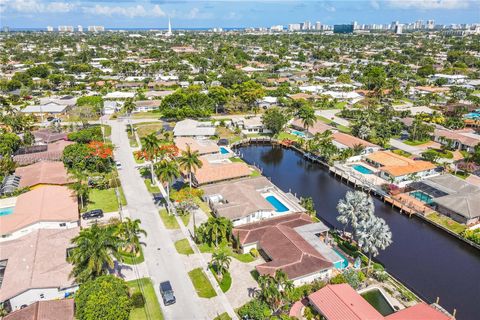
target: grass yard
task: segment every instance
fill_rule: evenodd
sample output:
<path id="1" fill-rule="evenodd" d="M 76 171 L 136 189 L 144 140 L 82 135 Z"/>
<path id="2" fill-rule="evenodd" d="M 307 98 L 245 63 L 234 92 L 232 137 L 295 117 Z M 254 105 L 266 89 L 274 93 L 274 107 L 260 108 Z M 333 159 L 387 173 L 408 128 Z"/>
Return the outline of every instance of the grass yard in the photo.
<path id="1" fill-rule="evenodd" d="M 118 211 L 118 203 L 114 187 L 109 189 L 102 190 L 98 189 L 91 189 L 89 196 L 88 205 L 81 211 L 87 211 L 95 209 L 101 209 L 105 212 L 111 212 Z M 125 197 L 121 188 L 119 188 L 120 192 L 120 198 L 122 205 L 126 205 L 126 201 Z"/>
<path id="2" fill-rule="evenodd" d="M 138 144 L 135 138 L 134 133 L 133 135 L 128 127 L 127 131 L 127 135 L 129 139 L 130 146 L 133 148 L 139 147 L 138 146 Z"/>
<path id="3" fill-rule="evenodd" d="M 121 257 L 122 255 L 123 261 L 124 263 L 130 265 L 140 264 L 140 263 L 144 262 L 143 248 L 142 250 L 141 248 L 139 255 L 138 255 L 135 257 L 132 253 L 124 252 L 120 252 Z"/>
<path id="4" fill-rule="evenodd" d="M 436 213 L 431 214 L 427 216 L 428 219 L 437 223 L 445 227 L 451 231 L 458 234 L 462 233 L 466 228 L 467 227 L 455 221 L 450 218 L 440 214 Z"/>
<path id="5" fill-rule="evenodd" d="M 202 253 L 210 253 L 223 251 L 224 252 L 230 256 L 242 262 L 247 263 L 252 262 L 256 259 L 250 253 L 240 254 L 233 252 L 232 248 L 225 244 L 220 244 L 219 248 L 212 247 L 207 244 L 201 244 L 197 246 Z"/>
<path id="6" fill-rule="evenodd" d="M 155 185 L 152 185 L 151 181 L 152 180 L 148 178 L 143 180 L 146 186 L 148 191 L 151 193 L 159 193 L 160 191 L 159 187 Z"/>
<path id="7" fill-rule="evenodd" d="M 394 153 L 398 155 L 403 156 L 409 158 L 413 155 L 412 154 L 408 152 L 398 149 L 396 149 L 392 151 Z"/>
<path id="8" fill-rule="evenodd" d="M 278 140 L 282 140 L 286 139 L 294 141 L 299 141 L 302 139 L 299 136 L 291 134 L 291 133 L 284 132 L 280 132 L 277 136 L 277 137 Z"/>
<path id="9" fill-rule="evenodd" d="M 322 116 L 318 116 L 317 114 L 317 120 L 319 120 L 329 125 L 331 125 L 335 127 L 340 131 L 344 133 L 350 133 L 351 131 L 352 130 L 348 127 L 338 124 L 335 122 L 329 119 Z"/>
<path id="10" fill-rule="evenodd" d="M 471 175 L 467 172 L 463 171 L 458 171 L 455 173 L 456 172 L 452 172 L 452 174 L 462 179 L 465 179 L 469 177 Z"/>
<path id="11" fill-rule="evenodd" d="M 191 280 L 194 286 L 199 297 L 204 298 L 211 298 L 216 296 L 216 293 L 210 282 L 205 274 L 202 269 L 203 268 L 198 268 L 194 269 L 188 273 Z"/>
<path id="12" fill-rule="evenodd" d="M 214 266 L 211 266 L 210 269 L 220 287 L 224 293 L 228 291 L 230 288 L 232 283 L 232 279 L 230 273 L 228 272 L 222 276 L 224 277 L 219 281 L 220 280 L 219 277 L 216 272 Z"/>
<path id="13" fill-rule="evenodd" d="M 111 132 L 111 126 L 107 125 L 102 125 L 104 131 L 104 135 L 106 140 L 110 140 Z"/>
<path id="14" fill-rule="evenodd" d="M 228 159 L 232 162 L 244 162 L 244 160 L 238 157 L 237 157 L 233 156 L 235 157 L 231 157 Z"/>
<path id="15" fill-rule="evenodd" d="M 133 125 L 136 129 L 137 135 L 141 138 L 151 133 L 157 132 L 161 130 L 163 126 L 161 122 L 146 122 L 144 123 L 140 123 Z"/>
<path id="16" fill-rule="evenodd" d="M 223 313 L 214 318 L 213 320 L 231 320 L 231 318 L 226 311 L 225 313 Z"/>
<path id="17" fill-rule="evenodd" d="M 220 127 L 219 125 L 216 129 L 216 134 L 219 138 L 224 139 L 228 139 L 230 143 L 235 142 L 241 140 L 241 134 L 237 134 L 231 130 L 225 127 Z"/>
<path id="18" fill-rule="evenodd" d="M 182 215 L 180 215 L 180 218 L 185 226 L 187 226 L 190 220 L 190 216 L 191 216 L 189 212 L 188 214 Z"/>
<path id="19" fill-rule="evenodd" d="M 189 243 L 187 239 L 185 239 L 187 238 L 176 241 L 174 244 L 176 249 L 178 253 L 185 255 L 195 254 Z"/>
<path id="20" fill-rule="evenodd" d="M 162 320 L 164 319 L 162 311 L 160 306 L 152 283 L 149 278 L 143 278 L 141 279 L 134 280 L 127 282 L 131 293 L 141 291 L 140 288 L 143 288 L 143 292 L 145 301 L 144 307 L 132 309 L 129 319 L 132 320 L 145 320 L 149 319 Z"/>
<path id="21" fill-rule="evenodd" d="M 422 141 L 415 140 L 411 141 L 413 140 L 406 140 L 402 142 L 410 146 L 417 146 L 422 145 L 428 142 L 430 142 L 430 140 L 428 139 L 426 140 L 420 140 Z"/>
<path id="22" fill-rule="evenodd" d="M 161 112 L 157 111 L 149 111 L 147 112 L 137 112 L 132 114 L 131 118 L 134 119 L 157 119 L 161 117 Z"/>
<path id="23" fill-rule="evenodd" d="M 161 209 L 159 212 L 161 218 L 165 227 L 168 229 L 179 229 L 180 227 L 177 221 L 175 216 L 168 213 L 166 209 Z"/>

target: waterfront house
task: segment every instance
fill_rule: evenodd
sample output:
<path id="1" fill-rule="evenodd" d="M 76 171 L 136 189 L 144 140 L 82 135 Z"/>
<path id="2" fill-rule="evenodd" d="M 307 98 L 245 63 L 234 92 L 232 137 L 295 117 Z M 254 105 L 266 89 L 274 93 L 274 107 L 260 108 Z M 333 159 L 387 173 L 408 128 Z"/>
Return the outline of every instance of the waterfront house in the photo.
<path id="1" fill-rule="evenodd" d="M 329 125 L 328 125 L 321 121 L 317 120 L 312 126 L 308 127 L 308 135 L 311 137 L 318 133 L 321 134 L 328 130 L 332 131 L 336 129 L 335 128 Z M 295 129 L 305 131 L 305 129 L 301 119 L 296 118 L 292 121 L 291 126 Z"/>
<path id="2" fill-rule="evenodd" d="M 180 151 L 186 151 L 189 146 L 191 151 L 197 151 L 200 155 L 213 154 L 219 153 L 220 149 L 218 145 L 213 141 L 209 139 L 198 139 L 190 137 L 176 137 L 174 140 L 175 145 L 179 148 Z"/>
<path id="3" fill-rule="evenodd" d="M 351 149 L 357 146 L 361 146 L 364 148 L 360 155 L 369 154 L 380 150 L 382 148 L 379 146 L 374 144 L 367 141 L 351 135 L 340 132 L 334 132 L 332 136 L 332 142 L 335 146 L 341 150 L 350 148 Z"/>
<path id="4" fill-rule="evenodd" d="M 302 212 L 305 210 L 296 203 L 280 190 L 273 185 L 267 178 L 260 176 L 253 178 L 248 178 L 220 183 L 202 187 L 204 193 L 203 197 L 217 217 L 224 217 L 232 221 L 233 225 L 237 226 L 270 218 L 294 212 Z"/>
<path id="5" fill-rule="evenodd" d="M 267 129 L 263 123 L 262 118 L 259 116 L 254 116 L 256 117 L 252 117 L 238 118 L 233 121 L 234 126 L 241 129 L 242 133 L 247 134 L 266 133 L 270 133 L 271 131 Z"/>
<path id="6" fill-rule="evenodd" d="M 379 169 L 379 176 L 383 179 L 389 182 L 402 186 L 413 180 L 423 179 L 430 176 L 437 175 L 436 166 L 431 162 L 420 160 L 413 160 L 394 153 L 389 151 L 377 151 L 366 156 L 365 161 L 374 167 Z"/>
<path id="7" fill-rule="evenodd" d="M 67 229 L 79 226 L 79 218 L 77 197 L 72 190 L 65 186 L 58 186 L 51 185 L 47 186 L 43 186 L 22 194 L 15 198 L 9 198 L 8 207 L 1 208 L 4 210 L 9 209 L 7 214 L 0 216 L 0 242 L 4 242 L 19 238 L 38 229 Z M 2 203 L 8 199 L 3 199 Z"/>
<path id="8" fill-rule="evenodd" d="M 216 129 L 214 125 L 210 122 L 201 122 L 191 119 L 186 119 L 176 123 L 173 132 L 175 137 L 196 137 L 201 138 L 206 137 L 210 137 L 215 135 Z"/>
<path id="9" fill-rule="evenodd" d="M 257 271 L 262 275 L 274 275 L 277 270 L 281 270 L 285 272 L 289 279 L 293 281 L 294 285 L 300 285 L 311 282 L 317 279 L 324 279 L 330 277 L 334 266 L 331 260 L 326 257 L 320 250 L 309 242 L 297 229 L 306 226 L 316 226 L 312 222 L 311 217 L 304 213 L 295 213 L 247 224 L 234 228 L 232 232 L 241 246 L 244 253 L 246 253 L 253 249 L 259 250 L 266 262 L 256 266 Z M 320 224 L 327 230 L 329 230 L 321 222 Z"/>
<path id="10" fill-rule="evenodd" d="M 62 299 L 74 293 L 78 287 L 69 276 L 73 266 L 66 261 L 71 239 L 78 235 L 79 227 L 68 229 L 46 229 L 36 230 L 23 237 L 0 244 L 0 301 L 9 310 L 14 311 L 38 301 L 47 300 Z"/>
<path id="11" fill-rule="evenodd" d="M 245 162 L 233 162 L 228 159 L 228 155 L 217 154 L 203 155 L 199 158 L 202 162 L 202 167 L 197 169 L 196 171 L 192 173 L 192 181 L 193 185 L 198 186 L 236 179 L 250 176 L 253 171 Z"/>
<path id="12" fill-rule="evenodd" d="M 10 313 L 2 318 L 4 320 L 74 320 L 74 315 L 75 307 L 73 299 L 63 299 L 61 300 L 52 300 L 38 301 L 24 308 Z"/>

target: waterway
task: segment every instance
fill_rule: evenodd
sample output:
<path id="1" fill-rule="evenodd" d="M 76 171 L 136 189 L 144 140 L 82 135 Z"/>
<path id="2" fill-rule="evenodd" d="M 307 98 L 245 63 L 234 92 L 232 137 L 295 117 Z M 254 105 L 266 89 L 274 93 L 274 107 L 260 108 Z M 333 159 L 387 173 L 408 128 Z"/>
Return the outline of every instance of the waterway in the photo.
<path id="1" fill-rule="evenodd" d="M 405 284 L 427 302 L 434 302 L 436 297 L 440 297 L 440 304 L 450 312 L 457 308 L 457 319 L 464 320 L 480 319 L 480 252 L 476 249 L 416 217 L 409 218 L 375 198 L 375 214 L 386 220 L 393 234 L 393 243 L 376 257 L 379 262 L 383 264 L 390 273 Z M 344 227 L 337 220 L 336 204 L 351 188 L 333 177 L 326 168 L 306 160 L 297 152 L 276 146 L 257 145 L 238 148 L 245 161 L 260 168 L 264 176 L 269 177 L 273 183 L 286 192 L 290 191 L 298 196 L 309 196 L 313 198 L 318 216 L 329 225 L 340 229 Z"/>

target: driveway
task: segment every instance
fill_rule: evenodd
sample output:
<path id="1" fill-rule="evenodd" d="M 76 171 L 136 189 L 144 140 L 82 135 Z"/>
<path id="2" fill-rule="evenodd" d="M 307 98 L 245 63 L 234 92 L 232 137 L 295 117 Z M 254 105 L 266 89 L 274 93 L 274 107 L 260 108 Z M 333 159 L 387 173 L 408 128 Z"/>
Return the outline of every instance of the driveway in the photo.
<path id="1" fill-rule="evenodd" d="M 146 268 L 152 281 L 163 312 L 166 319 L 209 319 L 203 308 L 201 300 L 195 295 L 195 290 L 188 276 L 187 271 L 170 238 L 167 230 L 162 223 L 158 213 L 158 209 L 153 203 L 151 194 L 147 190 L 138 172 L 135 168 L 136 164 L 133 158 L 126 131 L 125 122 L 116 120 L 107 122 L 112 128 L 111 138 L 116 147 L 114 153 L 115 159 L 122 164 L 122 170 L 119 170 L 119 175 L 127 202 L 127 208 L 132 219 L 141 219 L 142 227 L 147 233 L 147 237 L 142 237 L 141 241 L 145 243 L 144 252 Z M 172 306 L 164 307 L 159 290 L 159 283 L 169 279 L 175 292 L 177 302 Z"/>
<path id="2" fill-rule="evenodd" d="M 350 122 L 345 119 L 335 116 L 342 110 L 336 109 L 327 109 L 325 110 L 319 110 L 315 111 L 315 114 L 323 117 L 333 121 L 337 123 L 338 124 L 348 127 L 350 126 Z"/>

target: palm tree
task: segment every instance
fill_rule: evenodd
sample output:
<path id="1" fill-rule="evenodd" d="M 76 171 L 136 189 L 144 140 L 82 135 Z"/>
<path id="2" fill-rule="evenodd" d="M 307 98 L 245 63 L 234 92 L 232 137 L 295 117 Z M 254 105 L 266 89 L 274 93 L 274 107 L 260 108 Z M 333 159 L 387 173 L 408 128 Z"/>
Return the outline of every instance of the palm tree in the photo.
<path id="1" fill-rule="evenodd" d="M 173 161 L 169 161 L 165 159 L 155 164 L 154 171 L 159 180 L 164 184 L 166 184 L 167 192 L 167 196 L 169 199 L 170 190 L 169 188 L 171 183 L 177 178 L 180 176 L 180 172 L 177 163 Z"/>
<path id="2" fill-rule="evenodd" d="M 81 209 L 83 209 L 88 200 L 90 189 L 87 182 L 88 177 L 86 173 L 81 171 L 72 171 L 71 174 L 71 178 L 75 181 L 71 184 L 69 186 L 70 189 L 74 190 L 81 204 Z"/>
<path id="3" fill-rule="evenodd" d="M 147 236 L 147 232 L 140 227 L 141 221 L 138 219 L 133 220 L 127 217 L 125 221 L 121 222 L 117 225 L 116 235 L 123 241 L 127 252 L 132 252 L 135 256 L 140 250 L 141 245 L 140 238 L 141 233 L 142 235 Z"/>
<path id="4" fill-rule="evenodd" d="M 197 151 L 192 151 L 189 145 L 187 145 L 187 150 L 183 151 L 179 160 L 180 167 L 188 172 L 190 190 L 192 187 L 192 172 L 194 172 L 198 169 L 202 167 L 203 164 L 199 157 L 199 152 Z"/>
<path id="5" fill-rule="evenodd" d="M 337 209 L 339 213 L 336 220 L 345 225 L 344 230 L 345 232 L 346 227 L 350 224 L 354 230 L 357 228 L 361 221 L 369 219 L 374 213 L 374 206 L 373 201 L 371 197 L 365 193 L 361 191 L 347 191 L 345 198 L 340 200 L 337 206 Z"/>
<path id="6" fill-rule="evenodd" d="M 220 252 L 218 253 L 213 253 L 212 256 L 211 265 L 214 266 L 216 272 L 219 277 L 223 278 L 224 274 L 227 273 L 230 266 L 231 261 L 231 257 L 229 256 L 224 252 Z"/>
<path id="7" fill-rule="evenodd" d="M 67 261 L 73 264 L 73 269 L 70 276 L 74 277 L 77 283 L 81 283 L 95 278 L 102 275 L 108 274 L 108 268 L 114 268 L 114 257 L 121 262 L 121 258 L 119 251 L 124 243 L 119 238 L 115 236 L 115 228 L 111 226 L 107 227 L 101 227 L 94 223 L 90 228 L 82 229 L 78 235 L 70 241 L 76 246 L 68 252 Z"/>
<path id="8" fill-rule="evenodd" d="M 354 154 L 354 155 L 358 155 L 363 154 L 361 153 L 365 150 L 365 146 L 361 144 L 355 144 L 352 149 Z"/>
<path id="9" fill-rule="evenodd" d="M 387 248 L 392 242 L 392 234 L 389 227 L 386 223 L 384 219 L 373 216 L 370 219 L 362 221 L 359 225 L 357 229 L 357 233 L 358 245 L 363 251 L 368 253 L 369 257 L 369 261 L 367 271 L 370 269 L 371 259 L 372 255 L 377 256 L 379 252 L 379 249 L 383 250 Z"/>
<path id="10" fill-rule="evenodd" d="M 216 218 L 211 217 L 207 221 L 205 225 L 205 231 L 209 239 L 210 243 L 215 243 L 215 247 L 218 247 L 218 243 L 230 239 L 232 230 L 232 222 L 224 217 Z"/>
<path id="11" fill-rule="evenodd" d="M 160 141 L 154 132 L 150 134 L 141 138 L 142 150 L 145 154 L 150 162 L 150 168 L 152 184 L 154 183 L 154 163 L 155 163 L 159 153 Z"/>
<path id="12" fill-rule="evenodd" d="M 124 104 L 123 108 L 127 114 L 129 118 L 131 117 L 131 113 L 136 109 L 135 105 L 132 100 L 133 99 L 127 99 Z M 133 127 L 131 123 L 131 121 L 129 121 L 130 126 L 130 130 L 133 135 Z"/>
<path id="13" fill-rule="evenodd" d="M 315 110 L 311 107 L 307 106 L 303 106 L 305 107 L 301 107 L 297 114 L 298 118 L 301 120 L 304 127 L 307 132 L 308 132 L 309 127 L 313 126 L 316 120 Z"/>

